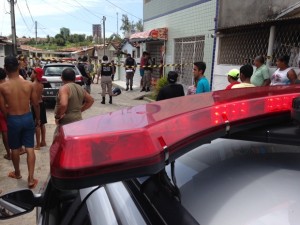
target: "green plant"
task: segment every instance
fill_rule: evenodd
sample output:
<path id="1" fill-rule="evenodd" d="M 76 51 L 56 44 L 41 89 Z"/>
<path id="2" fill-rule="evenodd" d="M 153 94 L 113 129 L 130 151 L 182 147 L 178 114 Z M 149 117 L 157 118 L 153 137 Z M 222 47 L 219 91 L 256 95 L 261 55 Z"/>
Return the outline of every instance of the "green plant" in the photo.
<path id="1" fill-rule="evenodd" d="M 166 76 L 164 76 L 158 80 L 156 84 L 155 89 L 153 93 L 153 99 L 156 99 L 159 92 L 162 88 L 169 84 Z"/>

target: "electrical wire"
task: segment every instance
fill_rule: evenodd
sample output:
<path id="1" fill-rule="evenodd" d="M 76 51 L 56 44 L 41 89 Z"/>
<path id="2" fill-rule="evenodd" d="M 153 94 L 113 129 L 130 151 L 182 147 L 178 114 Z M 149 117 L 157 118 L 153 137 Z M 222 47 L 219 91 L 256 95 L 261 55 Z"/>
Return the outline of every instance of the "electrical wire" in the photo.
<path id="1" fill-rule="evenodd" d="M 18 9 L 22 19 L 27 28 L 30 33 L 32 33 L 32 31 L 29 27 L 25 20 L 21 11 L 18 3 L 16 3 Z"/>
<path id="2" fill-rule="evenodd" d="M 100 19 L 102 19 L 102 17 L 100 17 L 92 11 L 87 8 L 79 2 L 77 0 L 73 0 L 79 5 L 88 12 L 95 16 L 96 17 Z M 112 16 L 101 14 L 100 14 L 100 15 L 112 18 L 115 18 L 113 19 L 117 18 Z M 67 3 L 67 4 L 71 5 L 68 3 Z"/>
<path id="3" fill-rule="evenodd" d="M 142 19 L 132 14 L 120 7 L 108 0 L 104 0 L 106 1 L 117 8 L 118 8 L 123 11 L 132 16 L 140 20 L 142 20 Z"/>
<path id="4" fill-rule="evenodd" d="M 55 34 L 58 32 L 48 28 L 39 22 L 38 21 L 38 25 L 39 25 L 44 28 L 37 28 L 41 30 L 44 34 L 48 35 L 50 34 L 48 34 L 43 30 L 45 29 L 49 31 L 54 34 Z"/>
<path id="5" fill-rule="evenodd" d="M 60 8 L 50 4 L 46 1 L 45 0 L 41 0 L 44 2 L 52 7 L 53 7 L 71 16 L 78 20 L 79 20 L 88 24 L 92 24 L 91 23 L 81 18 L 75 16 L 65 11 Z"/>
<path id="6" fill-rule="evenodd" d="M 28 10 L 33 23 L 35 23 L 35 22 L 32 15 L 29 7 L 28 4 L 27 0 L 25 0 L 26 4 Z"/>

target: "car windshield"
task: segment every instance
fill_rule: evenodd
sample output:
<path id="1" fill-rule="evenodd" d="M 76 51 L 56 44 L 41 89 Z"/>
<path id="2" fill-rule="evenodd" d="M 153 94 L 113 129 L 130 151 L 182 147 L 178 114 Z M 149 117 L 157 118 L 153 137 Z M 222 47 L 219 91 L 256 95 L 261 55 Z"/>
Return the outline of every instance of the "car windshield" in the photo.
<path id="1" fill-rule="evenodd" d="M 76 75 L 80 74 L 76 67 L 74 66 L 47 66 L 49 67 L 45 67 L 45 75 L 43 76 L 61 76 L 62 71 L 67 68 L 72 68 L 75 72 Z"/>

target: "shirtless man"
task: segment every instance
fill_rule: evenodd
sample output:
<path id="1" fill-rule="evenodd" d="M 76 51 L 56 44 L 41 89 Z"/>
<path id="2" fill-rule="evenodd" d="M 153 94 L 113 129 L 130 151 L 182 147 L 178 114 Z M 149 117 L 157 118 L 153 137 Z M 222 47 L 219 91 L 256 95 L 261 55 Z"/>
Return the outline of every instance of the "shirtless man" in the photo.
<path id="1" fill-rule="evenodd" d="M 30 104 L 34 106 L 34 109 L 37 116 L 36 119 L 36 124 L 40 126 L 40 112 L 38 99 L 36 94 L 33 90 L 33 86 L 31 82 L 23 79 L 19 77 L 19 64 L 17 59 L 12 56 L 6 56 L 4 62 L 4 67 L 8 76 L 8 80 L 4 83 L 0 85 L 0 109 L 4 114 L 7 119 L 8 131 L 8 143 L 11 150 L 11 156 L 14 168 L 14 170 L 8 174 L 9 177 L 17 179 L 21 179 L 20 169 L 19 165 L 20 161 L 19 151 L 24 144 L 27 153 L 28 175 L 28 188 L 35 188 L 38 182 L 34 177 L 35 157 L 34 148 L 34 132 L 35 128 L 33 118 L 30 109 Z"/>
<path id="2" fill-rule="evenodd" d="M 46 131 L 45 124 L 47 123 L 47 119 L 45 106 L 42 97 L 43 90 L 44 86 L 41 82 L 44 72 L 42 68 L 36 67 L 33 71 L 31 75 L 31 79 L 33 82 L 33 86 L 34 92 L 36 92 L 39 101 L 40 111 L 40 126 L 35 127 L 36 139 L 36 146 L 33 148 L 36 150 L 40 150 L 40 147 L 42 147 L 46 146 L 45 135 L 46 137 Z M 33 107 L 32 106 L 32 111 L 34 120 L 36 118 Z"/>

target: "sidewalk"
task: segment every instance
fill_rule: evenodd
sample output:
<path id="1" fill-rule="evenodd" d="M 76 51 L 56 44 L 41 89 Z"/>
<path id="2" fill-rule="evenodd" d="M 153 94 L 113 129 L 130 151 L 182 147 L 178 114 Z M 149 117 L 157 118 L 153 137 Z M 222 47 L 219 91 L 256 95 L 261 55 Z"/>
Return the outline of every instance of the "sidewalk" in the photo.
<path id="1" fill-rule="evenodd" d="M 152 93 L 152 91 L 148 92 L 140 92 L 141 88 L 139 86 L 133 85 L 133 90 L 125 91 L 126 87 L 126 83 L 125 81 L 117 80 L 112 82 L 114 87 L 118 87 L 122 90 L 122 94 L 124 94 L 124 93 L 132 100 L 143 99 L 145 95 L 153 94 Z"/>

